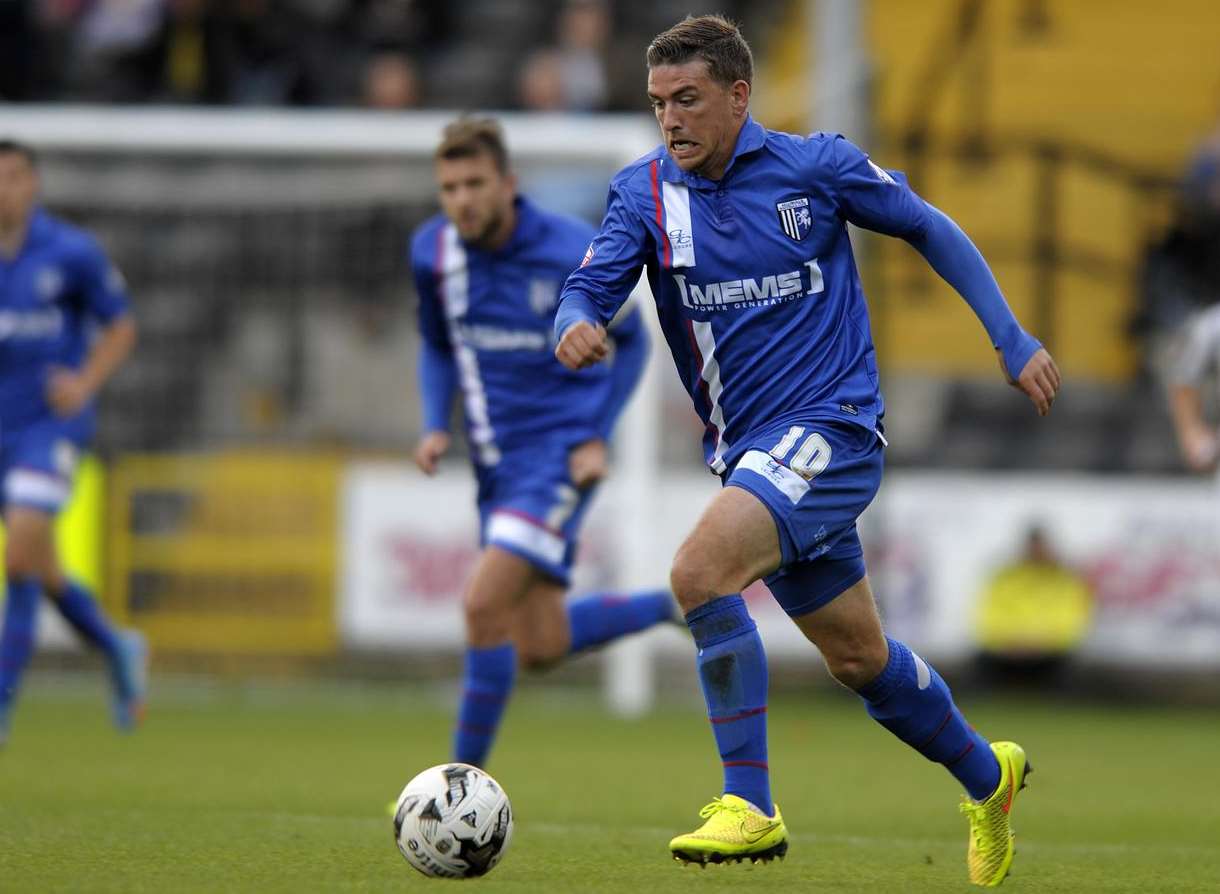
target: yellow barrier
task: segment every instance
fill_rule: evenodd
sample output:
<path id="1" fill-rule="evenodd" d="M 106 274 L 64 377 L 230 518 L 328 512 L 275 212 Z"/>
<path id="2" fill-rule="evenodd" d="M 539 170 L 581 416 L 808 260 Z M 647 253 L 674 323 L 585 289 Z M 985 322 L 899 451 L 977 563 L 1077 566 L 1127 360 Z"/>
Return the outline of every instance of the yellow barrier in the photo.
<path id="1" fill-rule="evenodd" d="M 144 631 L 158 650 L 191 653 L 314 655 L 333 652 L 337 645 L 334 592 L 337 566 L 337 507 L 340 464 L 336 458 L 305 454 L 230 451 L 213 454 L 121 457 L 112 466 L 109 511 L 109 586 L 130 622 Z"/>
<path id="2" fill-rule="evenodd" d="M 74 479 L 72 496 L 65 509 L 56 520 L 56 539 L 60 557 L 67 572 L 70 576 L 86 584 L 99 598 L 103 598 L 102 586 L 104 577 L 103 560 L 103 532 L 101 522 L 103 517 L 106 476 L 104 465 L 94 457 L 85 455 L 80 462 Z M 0 555 L 4 552 L 5 534 L 0 524 Z"/>

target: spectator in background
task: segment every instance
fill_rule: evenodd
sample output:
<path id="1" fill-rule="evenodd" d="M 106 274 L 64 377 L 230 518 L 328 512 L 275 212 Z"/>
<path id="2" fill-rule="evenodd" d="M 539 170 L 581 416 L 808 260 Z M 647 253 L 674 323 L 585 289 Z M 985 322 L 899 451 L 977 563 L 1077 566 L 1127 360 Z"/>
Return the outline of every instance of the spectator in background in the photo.
<path id="1" fill-rule="evenodd" d="M 1189 465 L 1198 470 L 1210 465 L 1210 460 L 1200 460 L 1204 439 L 1198 437 L 1197 414 L 1189 405 L 1191 394 L 1177 391 L 1180 384 L 1197 391 L 1210 353 L 1214 356 L 1215 346 L 1209 347 L 1208 327 L 1214 326 L 1205 310 L 1220 301 L 1220 128 L 1215 133 L 1203 142 L 1185 173 L 1172 223 L 1164 236 L 1147 250 L 1144 260 L 1141 287 L 1142 306 L 1135 321 L 1135 331 L 1146 339 L 1150 369 L 1170 386 L 1175 421 L 1180 439 Z"/>
<path id="2" fill-rule="evenodd" d="M 1060 673 L 1086 637 L 1092 621 L 1093 599 L 1090 587 L 1081 575 L 1061 560 L 1052 547 L 1046 529 L 1034 522 L 1027 530 L 1022 551 L 1016 560 L 995 572 L 983 589 L 978 607 L 975 630 L 981 667 L 990 679 L 1002 682 L 1044 682 Z"/>
<path id="3" fill-rule="evenodd" d="M 33 3 L 20 0 L 5 2 L 0 1 L 0 101 L 18 101 L 32 98 L 34 62 L 36 53 L 37 32 L 34 26 L 34 16 Z"/>
<path id="4" fill-rule="evenodd" d="M 607 105 L 608 93 L 605 54 L 610 25 L 608 10 L 604 2 L 597 0 L 569 0 L 560 13 L 558 33 L 558 50 L 564 96 L 564 108 L 574 111 L 602 111 Z"/>
<path id="5" fill-rule="evenodd" d="M 1220 305 L 1214 305 L 1190 318 L 1183 327 L 1175 346 L 1169 377 L 1170 410 L 1181 455 L 1188 468 L 1195 472 L 1206 473 L 1215 471 L 1220 446 L 1215 425 L 1205 411 L 1205 394 L 1214 390 L 1216 369 L 1220 364 Z"/>
<path id="6" fill-rule="evenodd" d="M 382 110 L 397 110 L 414 108 L 419 105 L 421 93 L 419 76 L 410 58 L 404 53 L 392 51 L 382 51 L 373 55 L 365 65 L 362 81 L 362 103 L 365 107 Z"/>
<path id="7" fill-rule="evenodd" d="M 539 112 L 558 112 L 567 110 L 567 96 L 565 90 L 562 61 L 558 52 L 552 49 L 542 49 L 532 53 L 526 58 L 518 77 L 518 91 L 521 103 L 525 110 Z"/>

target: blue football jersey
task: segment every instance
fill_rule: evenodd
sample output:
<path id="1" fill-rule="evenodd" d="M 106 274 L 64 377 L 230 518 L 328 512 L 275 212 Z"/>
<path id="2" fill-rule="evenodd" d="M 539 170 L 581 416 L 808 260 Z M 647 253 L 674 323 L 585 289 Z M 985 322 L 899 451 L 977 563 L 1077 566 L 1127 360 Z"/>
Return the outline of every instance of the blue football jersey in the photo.
<path id="1" fill-rule="evenodd" d="M 583 257 L 595 230 L 583 221 L 545 211 L 520 196 L 516 201 L 517 225 L 507 245 L 492 252 L 464 243 L 453 224 L 440 214 L 423 223 L 412 239 L 411 262 L 420 303 L 419 316 L 422 337 L 454 358 L 473 458 L 479 466 L 496 466 L 506 453 L 527 457 L 541 443 L 573 446 L 605 435 L 612 421 L 605 417 L 621 409 L 613 396 L 612 370 L 605 365 L 577 372 L 566 370 L 554 356 L 553 322 L 562 283 Z M 638 311 L 634 308 L 616 325 L 621 334 L 641 335 Z"/>
<path id="2" fill-rule="evenodd" d="M 128 300 L 122 276 L 108 260 L 96 241 L 82 230 L 39 210 L 32 217 L 25 243 L 11 260 L 0 254 L 0 433 L 25 427 L 53 415 L 46 399 L 47 377 L 53 367 L 79 368 L 86 357 L 92 325 L 107 325 L 128 311 Z M 80 415 L 92 415 L 91 406 Z"/>
<path id="3" fill-rule="evenodd" d="M 603 323 L 612 317 L 646 267 L 664 333 L 680 376 L 706 426 L 705 451 L 709 466 L 718 473 L 733 465 L 755 433 L 789 420 L 840 419 L 874 430 L 884 410 L 867 309 L 846 226 L 848 222 L 889 235 L 914 239 L 926 228 L 929 206 L 910 190 L 902 176 L 879 168 L 859 149 L 840 136 L 819 133 L 805 137 L 767 130 L 747 117 L 728 168 L 718 183 L 681 170 L 661 147 L 621 171 L 611 182 L 607 215 L 580 268 L 567 281 L 562 296 L 592 307 Z"/>

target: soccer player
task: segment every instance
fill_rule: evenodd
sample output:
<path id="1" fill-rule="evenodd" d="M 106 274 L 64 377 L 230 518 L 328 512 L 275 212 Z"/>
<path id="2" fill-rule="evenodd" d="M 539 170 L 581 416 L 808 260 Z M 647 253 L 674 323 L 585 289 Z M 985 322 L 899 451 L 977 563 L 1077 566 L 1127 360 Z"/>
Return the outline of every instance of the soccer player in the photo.
<path id="1" fill-rule="evenodd" d="M 667 589 L 633 595 L 591 594 L 565 605 L 564 601 L 582 518 L 607 467 L 607 439 L 643 369 L 649 344 L 636 307 L 625 312 L 612 329 L 616 351 L 611 366 L 583 372 L 568 371 L 554 358 L 551 334 L 560 285 L 580 261 L 594 230 L 583 222 L 546 212 L 517 194 L 501 130 L 494 120 L 462 118 L 448 126 L 434 157 L 442 213 L 424 223 L 414 237 L 410 256 L 420 300 L 421 351 L 419 372 L 425 432 L 414 455 L 420 469 L 431 476 L 450 446 L 449 421 L 453 398 L 460 389 L 478 491 L 482 552 L 464 593 L 467 645 L 461 701 L 453 745 L 454 760 L 484 766 L 514 682 L 517 665 L 540 669 L 573 654 L 675 617 L 676 605 Z"/>
<path id="2" fill-rule="evenodd" d="M 40 593 L 46 594 L 67 621 L 85 641 L 101 650 L 108 661 L 113 692 L 113 717 L 120 730 L 131 730 L 139 721 L 143 710 L 146 649 L 139 634 L 115 629 L 84 585 L 65 576 L 56 552 L 53 527 L 55 516 L 68 500 L 76 459 L 91 439 L 95 422 L 94 397 L 131 351 L 137 337 L 122 278 L 90 235 L 38 208 L 39 178 L 34 151 L 21 143 L 0 140 L 0 480 L 3 486 L 7 595 L 0 644 L 0 744 L 6 739 L 18 684 L 32 652 Z"/>
<path id="3" fill-rule="evenodd" d="M 807 138 L 765 130 L 748 115 L 753 57 L 735 25 L 716 15 L 687 19 L 656 37 L 648 49 L 648 92 L 665 144 L 620 172 L 611 183 L 607 215 L 580 268 L 566 282 L 556 319 L 557 357 L 572 370 L 590 366 L 606 356 L 605 327 L 645 267 L 677 370 L 705 424 L 706 462 L 725 484 L 673 559 L 670 582 L 695 639 L 698 669 L 724 771 L 724 794 L 702 810 L 704 826 L 669 843 L 676 859 L 701 863 L 776 857 L 787 852 L 787 831 L 770 792 L 766 735 L 767 669 L 764 648 L 739 592 L 761 577 L 840 682 L 860 694 L 870 716 L 928 758 L 945 766 L 968 791 L 970 879 L 981 885 L 998 884 L 1013 857 L 1008 811 L 1029 770 L 1022 748 L 1011 742 L 990 743 L 966 723 L 941 676 L 905 645 L 884 635 L 866 575 L 855 522 L 878 489 L 882 466 L 882 404 L 867 312 L 846 226 L 850 223 L 907 240 L 964 297 L 988 331 L 1005 375 L 1046 415 L 1061 382 L 1049 354 L 1017 324 L 981 255 L 953 221 L 915 195 L 901 175 L 881 169 L 845 138 L 819 133 Z"/>

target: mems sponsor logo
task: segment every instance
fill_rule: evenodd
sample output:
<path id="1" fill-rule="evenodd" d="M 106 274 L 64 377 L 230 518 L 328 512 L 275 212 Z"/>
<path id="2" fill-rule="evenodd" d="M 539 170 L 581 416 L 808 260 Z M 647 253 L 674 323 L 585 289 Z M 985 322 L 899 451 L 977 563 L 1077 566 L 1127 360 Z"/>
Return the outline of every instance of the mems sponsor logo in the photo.
<path id="1" fill-rule="evenodd" d="M 672 274 L 686 308 L 704 310 L 733 310 L 779 304 L 822 292 L 824 287 L 821 270 L 816 260 L 806 261 L 803 269 L 756 278 L 734 279 L 700 285 L 692 282 L 684 274 Z"/>
<path id="2" fill-rule="evenodd" d="M 459 324 L 457 333 L 465 343 L 476 350 L 495 351 L 543 351 L 551 349 L 548 336 L 542 332 L 531 330 L 517 330 L 481 325 Z"/>
<path id="3" fill-rule="evenodd" d="M 37 339 L 58 337 L 63 331 L 63 318 L 61 312 L 56 307 L 43 310 L 25 312 L 9 310 L 0 312 L 0 341 L 11 339 Z"/>

